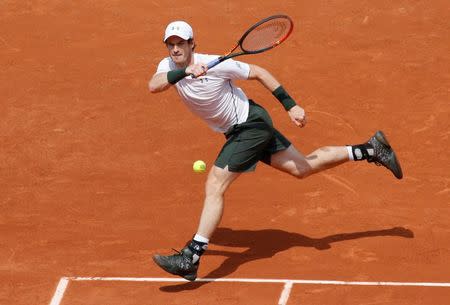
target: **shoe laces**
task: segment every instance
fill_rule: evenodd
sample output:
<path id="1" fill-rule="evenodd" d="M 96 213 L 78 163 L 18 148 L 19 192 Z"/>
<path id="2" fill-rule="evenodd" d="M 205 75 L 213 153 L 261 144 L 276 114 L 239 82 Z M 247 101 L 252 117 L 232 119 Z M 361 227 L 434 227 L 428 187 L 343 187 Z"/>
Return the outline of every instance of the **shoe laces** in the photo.
<path id="1" fill-rule="evenodd" d="M 384 149 L 384 145 L 377 140 L 376 140 L 378 143 L 378 148 L 376 144 L 369 143 L 372 147 L 374 151 L 374 155 L 373 155 L 368 158 L 368 162 L 370 163 L 374 163 L 377 166 L 384 166 L 384 164 L 374 156 L 377 154 L 377 149 Z"/>
<path id="2" fill-rule="evenodd" d="M 170 248 L 179 255 L 183 255 L 184 254 L 180 251 L 173 248 Z"/>

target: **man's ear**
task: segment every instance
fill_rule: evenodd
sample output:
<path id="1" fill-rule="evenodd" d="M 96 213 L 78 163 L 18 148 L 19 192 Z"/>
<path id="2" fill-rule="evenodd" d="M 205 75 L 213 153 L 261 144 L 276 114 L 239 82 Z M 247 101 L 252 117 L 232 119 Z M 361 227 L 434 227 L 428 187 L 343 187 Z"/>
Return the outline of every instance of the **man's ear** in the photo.
<path id="1" fill-rule="evenodd" d="M 194 50 L 196 46 L 195 42 L 196 41 L 192 38 L 188 40 L 188 43 L 191 44 L 191 49 Z"/>

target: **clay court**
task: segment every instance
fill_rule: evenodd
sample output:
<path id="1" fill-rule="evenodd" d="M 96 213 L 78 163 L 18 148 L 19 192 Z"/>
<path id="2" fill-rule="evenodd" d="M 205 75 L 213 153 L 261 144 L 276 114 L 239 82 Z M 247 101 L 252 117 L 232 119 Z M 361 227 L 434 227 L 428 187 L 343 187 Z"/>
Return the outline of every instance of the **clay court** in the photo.
<path id="1" fill-rule="evenodd" d="M 356 304 L 411 305 L 449 305 L 450 295 L 450 105 L 450 8 L 448 0 L 310 1 L 123 1 L 0 1 L 0 233 L 0 303 L 7 305 L 97 305 L 101 304 L 264 305 L 352 305 Z M 186 20 L 194 27 L 198 53 L 224 54 L 250 25 L 265 17 L 280 13 L 289 15 L 296 23 L 291 37 L 279 47 L 263 54 L 239 58 L 270 70 L 306 111 L 309 121 L 305 128 L 296 128 L 276 99 L 257 82 L 242 82 L 237 84 L 270 112 L 276 126 L 305 154 L 323 145 L 355 144 L 367 140 L 378 128 L 384 131 L 396 151 L 404 171 L 404 180 L 396 180 L 386 169 L 365 163 L 349 163 L 300 181 L 260 164 L 254 173 L 241 176 L 227 192 L 225 214 L 201 263 L 198 282 L 189 283 L 163 272 L 150 259 L 154 253 L 169 254 L 192 237 L 197 227 L 206 175 L 192 172 L 192 162 L 202 158 L 210 167 L 225 139 L 189 112 L 173 88 L 161 94 L 150 94 L 146 84 L 167 52 L 162 40 L 164 28 L 171 20 Z"/>

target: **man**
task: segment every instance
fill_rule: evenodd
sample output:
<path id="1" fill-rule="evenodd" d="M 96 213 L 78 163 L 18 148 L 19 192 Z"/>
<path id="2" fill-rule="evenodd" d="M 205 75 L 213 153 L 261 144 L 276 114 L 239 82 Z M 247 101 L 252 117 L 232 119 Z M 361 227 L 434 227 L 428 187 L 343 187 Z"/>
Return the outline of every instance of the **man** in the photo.
<path id="1" fill-rule="evenodd" d="M 293 123 L 302 128 L 307 122 L 304 109 L 298 106 L 276 79 L 266 70 L 256 65 L 252 65 L 230 59 L 209 70 L 206 63 L 218 57 L 204 54 L 194 53 L 195 43 L 191 26 L 183 21 L 176 21 L 169 24 L 165 31 L 164 41 L 169 52 L 169 57 L 163 58 L 149 84 L 149 88 L 152 93 L 160 92 L 174 86 L 188 108 L 202 119 L 214 130 L 225 134 L 226 141 L 207 177 L 204 204 L 197 232 L 185 248 L 176 254 L 167 256 L 155 255 L 152 259 L 164 270 L 193 282 L 196 278 L 201 256 L 207 248 L 208 243 L 222 216 L 225 192 L 230 185 L 241 173 L 254 170 L 258 161 L 262 161 L 274 168 L 298 178 L 304 178 L 310 175 L 352 160 L 358 161 L 363 160 L 384 166 L 392 172 L 396 178 L 402 179 L 402 170 L 394 152 L 383 133 L 379 131 L 365 143 L 351 146 L 329 146 L 320 148 L 306 156 L 301 153 L 278 131 L 274 128 L 269 114 L 260 106 L 248 98 L 242 90 L 234 85 L 233 80 L 238 79 L 257 80 L 277 98 L 285 109 Z"/>

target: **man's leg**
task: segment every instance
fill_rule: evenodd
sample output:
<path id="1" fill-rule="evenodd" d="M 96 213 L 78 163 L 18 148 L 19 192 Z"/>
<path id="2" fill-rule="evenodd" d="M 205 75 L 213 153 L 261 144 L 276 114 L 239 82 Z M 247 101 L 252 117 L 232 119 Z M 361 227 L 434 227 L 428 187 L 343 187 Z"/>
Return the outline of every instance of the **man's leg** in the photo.
<path id="1" fill-rule="evenodd" d="M 292 145 L 290 145 L 287 149 L 273 154 L 271 158 L 271 166 L 299 178 L 304 178 L 310 175 L 336 166 L 349 161 L 349 154 L 347 148 L 344 146 L 329 146 L 320 148 L 306 156 L 305 156 Z"/>
<path id="2" fill-rule="evenodd" d="M 204 204 L 197 233 L 187 246 L 181 250 L 178 254 L 168 256 L 156 255 L 152 259 L 164 270 L 172 274 L 181 276 L 186 279 L 192 281 L 196 280 L 200 256 L 203 254 L 207 247 L 210 238 L 220 222 L 223 213 L 224 195 L 229 186 L 241 173 L 230 172 L 227 167 L 223 169 L 214 165 L 208 175 L 205 187 L 205 197 Z"/>
<path id="3" fill-rule="evenodd" d="M 205 197 L 203 209 L 201 216 L 197 234 L 205 238 L 210 239 L 213 233 L 220 221 L 223 213 L 224 195 L 229 186 L 241 173 L 229 172 L 227 167 L 223 169 L 214 165 L 209 173 L 205 187 Z"/>
<path id="4" fill-rule="evenodd" d="M 275 153 L 271 156 L 270 163 L 271 166 L 299 178 L 303 178 L 315 173 L 337 166 L 350 160 L 359 161 L 366 161 L 383 166 L 390 170 L 397 179 L 402 179 L 403 175 L 402 170 L 395 153 L 383 132 L 377 131 L 366 143 L 350 146 L 328 146 L 317 149 L 309 155 L 305 156 L 297 150 L 291 145 L 285 150 Z"/>

